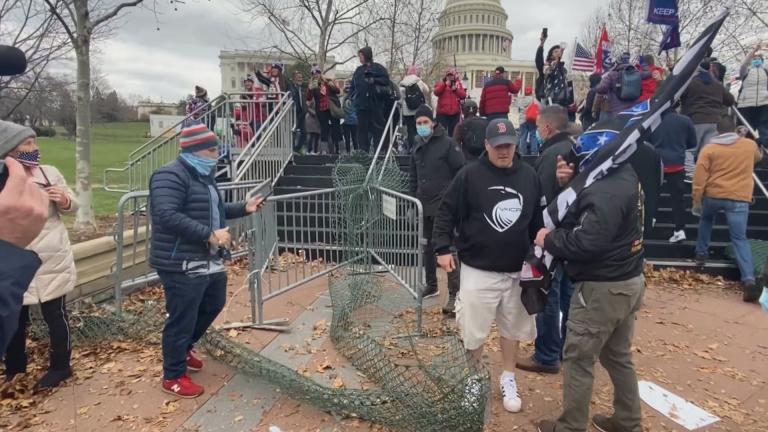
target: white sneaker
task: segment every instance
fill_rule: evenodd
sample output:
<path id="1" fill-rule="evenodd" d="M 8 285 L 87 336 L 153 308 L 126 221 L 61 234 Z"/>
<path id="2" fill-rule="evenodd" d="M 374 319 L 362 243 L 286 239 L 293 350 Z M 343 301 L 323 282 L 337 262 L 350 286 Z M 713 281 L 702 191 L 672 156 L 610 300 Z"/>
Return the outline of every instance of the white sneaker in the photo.
<path id="1" fill-rule="evenodd" d="M 674 232 L 672 237 L 670 237 L 669 242 L 672 243 L 678 243 L 686 240 L 686 236 L 685 231 L 681 230 Z"/>
<path id="2" fill-rule="evenodd" d="M 520 412 L 522 408 L 522 402 L 518 392 L 518 390 L 514 374 L 505 371 L 500 378 L 500 387 L 503 399 L 504 408 L 509 412 L 516 413 Z"/>

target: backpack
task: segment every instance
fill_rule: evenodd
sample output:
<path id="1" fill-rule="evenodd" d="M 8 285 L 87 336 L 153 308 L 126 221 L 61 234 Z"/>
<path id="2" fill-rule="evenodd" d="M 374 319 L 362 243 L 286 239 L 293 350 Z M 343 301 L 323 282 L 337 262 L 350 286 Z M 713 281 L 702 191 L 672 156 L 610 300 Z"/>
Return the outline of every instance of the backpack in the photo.
<path id="1" fill-rule="evenodd" d="M 424 95 L 420 87 L 418 82 L 412 84 L 405 87 L 405 95 L 404 99 L 406 107 L 410 110 L 416 111 L 421 105 L 425 103 Z"/>
<path id="2" fill-rule="evenodd" d="M 468 154 L 475 157 L 479 157 L 485 150 L 486 129 L 489 122 L 485 118 L 475 117 L 465 121 L 462 125 L 463 131 L 462 141 L 461 145 L 463 150 Z"/>
<path id="3" fill-rule="evenodd" d="M 633 66 L 627 66 L 619 70 L 619 79 L 615 87 L 616 96 L 621 100 L 630 102 L 635 101 L 641 97 L 642 93 L 642 74 Z"/>

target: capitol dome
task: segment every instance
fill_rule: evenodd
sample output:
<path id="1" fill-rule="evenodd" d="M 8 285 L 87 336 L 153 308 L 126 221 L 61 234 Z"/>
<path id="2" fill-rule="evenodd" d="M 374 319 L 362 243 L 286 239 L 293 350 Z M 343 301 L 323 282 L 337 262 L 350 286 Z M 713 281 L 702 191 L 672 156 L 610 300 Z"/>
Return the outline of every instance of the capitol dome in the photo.
<path id="1" fill-rule="evenodd" d="M 477 89 L 473 97 L 479 96 L 479 90 L 482 86 L 484 77 L 491 75 L 496 67 L 502 66 L 507 70 L 509 78 L 514 79 L 523 73 L 525 86 L 531 86 L 535 78 L 535 70 L 533 62 L 534 53 L 525 53 L 524 57 L 530 57 L 531 61 L 512 61 L 513 34 L 507 27 L 508 16 L 500 0 L 447 0 L 446 5 L 438 19 L 439 28 L 432 40 L 433 48 L 441 65 L 448 67 L 454 65 L 454 57 L 459 70 L 460 76 L 467 75 L 470 90 Z"/>

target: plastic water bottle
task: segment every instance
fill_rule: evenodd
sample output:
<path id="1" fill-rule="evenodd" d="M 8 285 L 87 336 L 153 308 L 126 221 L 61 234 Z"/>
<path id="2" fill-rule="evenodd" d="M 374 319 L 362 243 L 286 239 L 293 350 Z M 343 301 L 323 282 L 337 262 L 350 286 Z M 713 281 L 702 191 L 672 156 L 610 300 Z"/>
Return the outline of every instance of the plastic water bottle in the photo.
<path id="1" fill-rule="evenodd" d="M 768 312 L 768 286 L 767 286 L 763 288 L 763 292 L 759 300 L 760 303 L 764 311 Z"/>

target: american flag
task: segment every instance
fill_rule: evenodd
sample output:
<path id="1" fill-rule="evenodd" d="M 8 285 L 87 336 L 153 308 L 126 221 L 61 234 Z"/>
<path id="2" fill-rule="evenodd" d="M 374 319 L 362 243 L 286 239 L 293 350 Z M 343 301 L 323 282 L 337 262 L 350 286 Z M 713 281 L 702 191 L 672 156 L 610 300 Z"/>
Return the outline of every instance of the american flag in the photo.
<path id="1" fill-rule="evenodd" d="M 590 72 L 594 71 L 595 64 L 595 60 L 591 53 L 582 45 L 579 43 L 576 44 L 572 66 L 572 71 Z"/>

